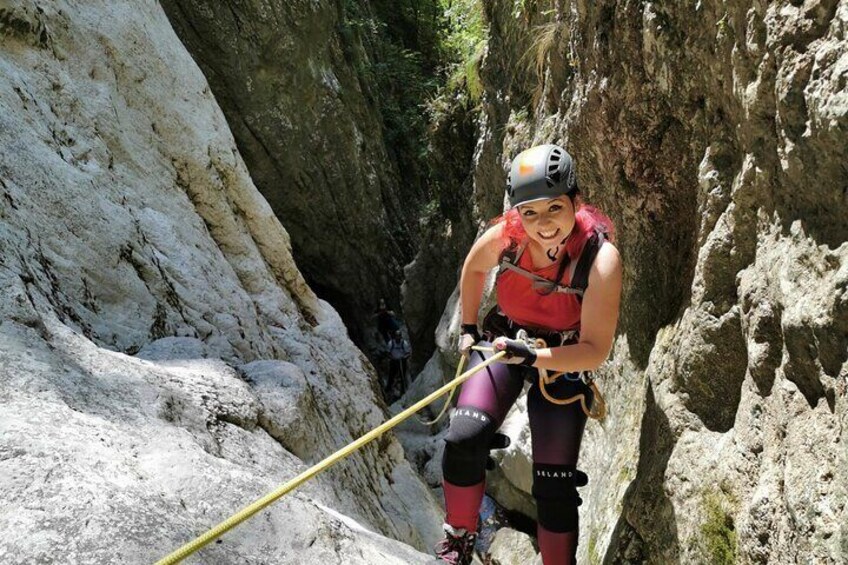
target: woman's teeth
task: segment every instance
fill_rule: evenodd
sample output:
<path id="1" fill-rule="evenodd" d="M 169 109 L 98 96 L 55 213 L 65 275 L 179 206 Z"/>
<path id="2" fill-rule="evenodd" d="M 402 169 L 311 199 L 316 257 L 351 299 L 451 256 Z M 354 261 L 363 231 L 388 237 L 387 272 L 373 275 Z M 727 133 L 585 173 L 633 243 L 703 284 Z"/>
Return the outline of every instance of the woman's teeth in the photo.
<path id="1" fill-rule="evenodd" d="M 555 237 L 559 232 L 559 228 L 556 229 L 548 232 L 538 232 L 539 236 L 544 239 L 551 239 Z"/>

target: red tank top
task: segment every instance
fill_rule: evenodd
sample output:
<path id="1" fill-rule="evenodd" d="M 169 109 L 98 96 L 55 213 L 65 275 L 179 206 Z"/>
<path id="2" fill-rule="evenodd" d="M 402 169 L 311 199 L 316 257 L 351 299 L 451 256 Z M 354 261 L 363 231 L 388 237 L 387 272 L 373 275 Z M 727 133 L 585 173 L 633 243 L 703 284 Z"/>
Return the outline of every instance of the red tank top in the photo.
<path id="1" fill-rule="evenodd" d="M 555 292 L 545 295 L 541 294 L 534 288 L 531 279 L 513 271 L 507 270 L 498 276 L 496 287 L 498 306 L 508 318 L 521 325 L 541 328 L 553 331 L 580 330 L 581 304 L 576 295 Z M 552 281 L 556 276 L 559 264 L 555 263 L 540 269 L 534 269 L 530 253 L 525 250 L 518 259 L 518 266 Z M 570 282 L 570 266 L 560 281 L 567 286 Z"/>

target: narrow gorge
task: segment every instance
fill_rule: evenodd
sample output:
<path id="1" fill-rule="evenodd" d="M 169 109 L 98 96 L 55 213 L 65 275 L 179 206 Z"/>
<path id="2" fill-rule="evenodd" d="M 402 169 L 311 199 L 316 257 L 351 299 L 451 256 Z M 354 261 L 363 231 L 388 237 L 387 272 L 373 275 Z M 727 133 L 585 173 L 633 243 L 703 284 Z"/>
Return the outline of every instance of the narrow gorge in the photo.
<path id="1" fill-rule="evenodd" d="M 582 496 L 577 563 L 651 563 L 840 564 L 848 554 L 848 0 L 737 1 L 673 3 L 621 0 L 162 0 L 0 0 L 0 341 L 0 550 L 0 563 L 152 563 L 365 433 L 451 379 L 459 360 L 458 270 L 476 237 L 505 209 L 504 187 L 513 156 L 533 144 L 558 143 L 573 155 L 583 197 L 612 217 L 624 268 L 622 305 L 613 350 L 597 374 L 610 414 L 587 425 L 578 465 L 590 478 Z M 230 564 L 429 563 L 445 519 L 440 488 L 447 417 L 431 427 L 414 418 L 360 450 L 187 559 L 187 563 Z M 518 528 L 536 519 L 527 405 L 521 398 L 500 430 L 512 439 L 486 478 L 489 499 L 518 520 L 488 541 L 482 559 L 504 565 L 542 562 L 535 539 Z M 373 318 L 381 298 L 394 310 L 412 347 L 410 386 L 399 398 L 384 389 L 384 345 Z"/>

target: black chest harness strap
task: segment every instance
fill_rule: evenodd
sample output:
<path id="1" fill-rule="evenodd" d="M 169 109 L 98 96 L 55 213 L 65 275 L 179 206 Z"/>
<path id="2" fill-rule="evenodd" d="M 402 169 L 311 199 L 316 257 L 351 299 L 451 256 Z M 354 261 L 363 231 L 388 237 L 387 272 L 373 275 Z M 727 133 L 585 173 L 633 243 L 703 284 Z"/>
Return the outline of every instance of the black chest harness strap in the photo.
<path id="1" fill-rule="evenodd" d="M 501 256 L 499 267 L 498 276 L 509 270 L 530 279 L 535 290 L 541 290 L 553 293 L 575 294 L 581 301 L 588 284 L 589 272 L 596 256 L 606 238 L 605 234 L 597 230 L 586 242 L 575 269 L 570 285 L 563 284 L 561 280 L 570 262 L 569 255 L 565 255 L 560 262 L 556 278 L 551 280 L 531 272 L 519 266 L 519 261 L 529 243 L 525 241 L 506 250 Z"/>

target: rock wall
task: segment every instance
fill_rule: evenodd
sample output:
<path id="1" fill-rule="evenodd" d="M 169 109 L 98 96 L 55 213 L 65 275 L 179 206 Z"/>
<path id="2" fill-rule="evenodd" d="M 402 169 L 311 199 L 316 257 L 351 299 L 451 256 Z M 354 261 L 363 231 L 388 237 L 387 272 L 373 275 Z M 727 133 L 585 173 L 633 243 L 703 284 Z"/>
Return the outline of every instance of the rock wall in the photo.
<path id="1" fill-rule="evenodd" d="M 253 179 L 292 236 L 294 253 L 301 270 L 320 295 L 335 305 L 360 344 L 373 334 L 371 314 L 382 296 L 397 310 L 402 269 L 412 259 L 418 244 L 418 211 L 424 199 L 418 176 L 386 146 L 375 81 L 368 73 L 371 63 L 359 26 L 373 18 L 349 22 L 345 3 L 330 0 L 289 2 L 280 0 L 246 2 L 195 0 L 163 0 L 164 7 L 179 34 L 207 76 L 214 94 L 222 107 Z M 371 11 L 367 2 L 354 2 L 358 11 Z"/>
<path id="2" fill-rule="evenodd" d="M 161 2 L 179 35 L 203 70 L 227 118 L 252 177 L 292 236 L 293 253 L 309 283 L 340 312 L 355 341 L 371 355 L 383 344 L 374 341 L 373 310 L 382 296 L 402 318 L 413 347 L 412 368 L 416 372 L 434 351 L 433 336 L 440 314 L 456 283 L 461 255 L 474 239 L 478 222 L 473 212 L 472 159 L 476 137 L 478 108 L 461 92 L 440 95 L 441 114 L 433 116 L 426 133 L 420 113 L 433 104 L 426 86 L 410 83 L 410 65 L 437 66 L 448 62 L 439 60 L 438 38 L 427 36 L 438 32 L 441 4 L 432 0 L 402 4 L 367 0 L 322 0 L 318 2 L 167 0 Z M 415 75 L 416 80 L 435 83 L 442 69 L 430 68 Z M 411 111 L 421 123 L 412 124 Z"/>
<path id="3" fill-rule="evenodd" d="M 413 260 L 405 267 L 402 291 L 405 321 L 414 346 L 411 367 L 415 373 L 422 369 L 436 348 L 435 339 L 440 316 L 456 287 L 465 253 L 472 243 L 481 224 L 474 200 L 473 158 L 479 129 L 478 110 L 466 94 L 460 91 L 453 96 L 445 92 L 446 112 L 431 123 L 428 152 L 432 169 L 439 172 L 430 176 L 433 199 L 421 220 L 422 244 Z"/>
<path id="4" fill-rule="evenodd" d="M 41 2 L 0 1 L 0 271 L 5 291 L 0 301 L 0 486 L 0 561 L 11 564 L 53 561 L 60 554 L 72 563 L 152 562 L 384 420 L 387 414 L 374 387 L 374 371 L 350 341 L 338 315 L 308 288 L 292 258 L 288 234 L 255 188 L 206 81 L 177 38 L 158 2 Z M 439 534 L 440 511 L 390 435 L 366 448 L 203 551 L 195 563 L 419 562 L 424 556 L 384 535 L 427 549 Z"/>
<path id="5" fill-rule="evenodd" d="M 848 376 L 848 188 L 845 163 L 848 150 L 848 1 L 677 3 L 564 0 L 529 2 L 483 1 L 490 33 L 481 76 L 485 87 L 481 135 L 475 156 L 475 190 L 479 211 L 499 212 L 506 168 L 511 157 L 533 143 L 560 142 L 574 155 L 585 197 L 613 217 L 625 266 L 625 287 L 618 336 L 611 359 L 599 374 L 611 408 L 607 421 L 588 426 L 580 462 L 591 478 L 584 496 L 579 562 L 840 563 L 848 556 L 846 444 L 846 380 Z M 515 444 L 501 467 L 511 496 L 527 496 L 525 448 Z M 439 338 L 450 357 L 449 326 Z"/>

